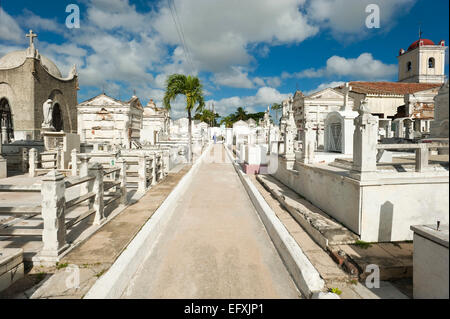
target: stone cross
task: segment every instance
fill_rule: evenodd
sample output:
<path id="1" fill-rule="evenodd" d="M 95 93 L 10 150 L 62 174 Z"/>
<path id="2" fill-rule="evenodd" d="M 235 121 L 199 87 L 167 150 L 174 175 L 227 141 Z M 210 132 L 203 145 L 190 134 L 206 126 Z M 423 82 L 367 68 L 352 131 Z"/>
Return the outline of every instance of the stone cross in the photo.
<path id="1" fill-rule="evenodd" d="M 30 47 L 34 47 L 34 38 L 38 37 L 37 36 L 37 34 L 34 34 L 32 30 L 30 29 L 29 33 L 25 36 L 29 38 L 30 43 Z"/>
<path id="2" fill-rule="evenodd" d="M 344 111 L 348 110 L 349 104 L 349 93 L 352 89 L 352 88 L 347 81 L 343 90 L 345 96 L 344 98 L 344 102 L 343 111 Z"/>

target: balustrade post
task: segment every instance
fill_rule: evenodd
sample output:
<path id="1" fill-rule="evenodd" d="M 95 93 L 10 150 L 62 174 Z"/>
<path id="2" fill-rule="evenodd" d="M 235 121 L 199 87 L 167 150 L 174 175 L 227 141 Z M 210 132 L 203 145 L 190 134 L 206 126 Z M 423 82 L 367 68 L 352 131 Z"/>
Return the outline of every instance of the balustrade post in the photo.
<path id="1" fill-rule="evenodd" d="M 147 188 L 147 180 L 146 163 L 146 159 L 144 155 L 140 154 L 138 157 L 138 192 L 145 192 Z"/>
<path id="2" fill-rule="evenodd" d="M 76 149 L 73 149 L 71 153 L 71 162 L 72 176 L 77 176 L 78 174 L 78 153 Z"/>
<path id="3" fill-rule="evenodd" d="M 37 155 L 37 150 L 34 148 L 29 151 L 29 177 L 36 177 L 37 159 L 38 153 Z"/>
<path id="4" fill-rule="evenodd" d="M 89 183 L 89 192 L 95 193 L 95 196 L 92 205 L 95 210 L 94 225 L 100 225 L 104 220 L 104 189 L 103 178 L 104 174 L 102 165 L 98 163 L 93 163 L 89 165 L 89 176 L 95 177 L 95 180 L 91 183 Z"/>
<path id="5" fill-rule="evenodd" d="M 153 154 L 152 157 L 152 186 L 156 185 L 158 181 L 157 170 L 157 158 L 156 154 Z"/>
<path id="6" fill-rule="evenodd" d="M 43 248 L 39 255 L 44 261 L 55 262 L 59 261 L 59 257 L 64 250 L 68 247 L 66 240 L 65 211 L 65 185 L 64 176 L 55 170 L 53 170 L 43 177 L 41 193 L 42 193 L 42 217 L 44 226 L 42 238 L 43 242 Z"/>
<path id="7" fill-rule="evenodd" d="M 121 204 L 126 205 L 127 203 L 127 195 L 126 180 L 126 176 L 127 164 L 125 160 L 121 158 L 119 159 L 118 159 L 116 163 L 117 163 L 118 167 L 120 167 L 120 182 L 121 182 L 120 186 L 121 196 L 121 201 L 120 199 Z"/>
<path id="8" fill-rule="evenodd" d="M 21 163 L 22 173 L 26 173 L 27 171 L 28 156 L 29 152 L 27 148 L 21 148 Z"/>
<path id="9" fill-rule="evenodd" d="M 422 172 L 426 170 L 428 166 L 429 160 L 429 150 L 427 145 L 423 144 L 421 144 L 419 149 L 416 149 L 416 155 L 415 159 L 416 163 L 415 171 L 418 172 Z"/>

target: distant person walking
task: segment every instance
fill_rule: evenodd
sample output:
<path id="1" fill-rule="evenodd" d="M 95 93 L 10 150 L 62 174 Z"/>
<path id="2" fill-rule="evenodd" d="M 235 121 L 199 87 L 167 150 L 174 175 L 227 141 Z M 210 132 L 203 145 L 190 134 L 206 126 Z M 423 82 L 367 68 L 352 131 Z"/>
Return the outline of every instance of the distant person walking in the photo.
<path id="1" fill-rule="evenodd" d="M 213 138 L 214 142 L 215 145 L 217 141 L 217 138 L 215 134 L 214 134 Z"/>

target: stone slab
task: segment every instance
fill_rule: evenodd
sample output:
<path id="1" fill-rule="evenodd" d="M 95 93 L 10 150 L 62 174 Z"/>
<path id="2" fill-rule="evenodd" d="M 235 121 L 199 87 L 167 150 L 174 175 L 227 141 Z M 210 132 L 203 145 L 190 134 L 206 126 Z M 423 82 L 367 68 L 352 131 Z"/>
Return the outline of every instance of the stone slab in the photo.
<path id="1" fill-rule="evenodd" d="M 404 278 L 411 278 L 413 269 L 412 247 L 412 243 L 383 243 L 381 244 L 372 244 L 367 248 L 363 248 L 357 245 L 339 245 L 337 248 L 345 253 L 361 270 L 360 278 L 363 279 L 369 274 L 365 272 L 367 265 L 377 265 L 380 270 L 380 280 L 392 280 Z"/>
<path id="2" fill-rule="evenodd" d="M 285 207 L 295 219 L 321 247 L 325 249 L 329 246 L 347 243 L 354 243 L 359 237 L 344 226 L 336 221 L 319 209 L 274 178 L 268 175 L 258 175 L 257 179 L 267 190 L 271 192 L 273 196 L 279 200 L 283 207 Z"/>
<path id="3" fill-rule="evenodd" d="M 425 238 L 443 246 L 449 248 L 449 226 L 447 225 L 440 225 L 440 227 L 438 231 L 437 229 L 437 225 L 422 225 L 420 226 L 410 226 L 411 230 Z"/>
<path id="4" fill-rule="evenodd" d="M 6 289 L 15 282 L 20 279 L 24 276 L 23 251 L 22 249 L 2 249 L 0 252 L 0 292 Z"/>

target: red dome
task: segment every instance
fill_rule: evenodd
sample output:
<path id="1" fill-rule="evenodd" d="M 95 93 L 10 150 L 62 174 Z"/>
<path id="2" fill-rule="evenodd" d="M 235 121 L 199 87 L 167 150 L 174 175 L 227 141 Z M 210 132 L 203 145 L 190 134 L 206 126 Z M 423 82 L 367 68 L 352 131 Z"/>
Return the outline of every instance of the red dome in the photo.
<path id="1" fill-rule="evenodd" d="M 408 49 L 408 51 L 416 49 L 418 47 L 419 47 L 420 42 L 423 42 L 423 45 L 434 45 L 436 44 L 432 41 L 428 39 L 421 39 L 416 41 L 412 44 L 410 46 Z"/>

